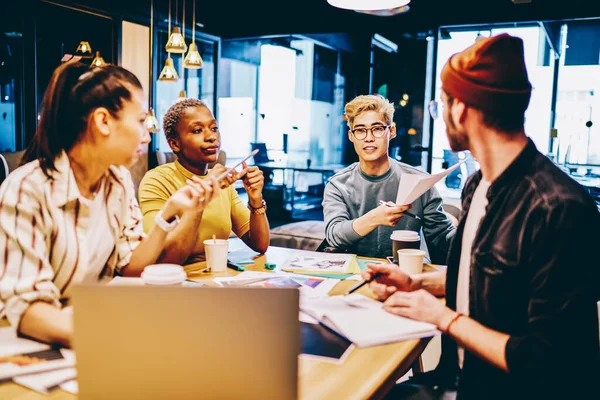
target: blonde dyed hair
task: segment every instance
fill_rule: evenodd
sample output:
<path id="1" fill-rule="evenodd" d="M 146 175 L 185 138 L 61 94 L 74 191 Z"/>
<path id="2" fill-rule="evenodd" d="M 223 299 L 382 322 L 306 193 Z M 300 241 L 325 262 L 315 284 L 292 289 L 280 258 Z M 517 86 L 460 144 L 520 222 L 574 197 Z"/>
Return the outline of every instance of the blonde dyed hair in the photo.
<path id="1" fill-rule="evenodd" d="M 395 112 L 394 105 L 390 101 L 382 96 L 377 94 L 378 95 L 361 95 L 353 99 L 353 100 L 346 104 L 344 117 L 350 129 L 353 129 L 354 119 L 363 112 L 371 111 L 375 111 L 383 114 L 386 124 L 391 125 L 393 120 L 394 110 Z"/>

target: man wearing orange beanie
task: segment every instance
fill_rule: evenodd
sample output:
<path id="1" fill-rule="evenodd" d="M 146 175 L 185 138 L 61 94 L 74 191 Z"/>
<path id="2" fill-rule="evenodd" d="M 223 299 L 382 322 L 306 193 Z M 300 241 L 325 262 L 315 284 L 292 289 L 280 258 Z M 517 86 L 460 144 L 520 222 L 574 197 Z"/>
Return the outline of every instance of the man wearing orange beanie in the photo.
<path id="1" fill-rule="evenodd" d="M 384 308 L 392 313 L 435 324 L 444 333 L 441 359 L 437 369 L 396 388 L 390 398 L 440 399 L 457 389 L 459 399 L 600 398 L 597 380 L 600 375 L 598 316 L 596 303 L 600 298 L 597 248 L 600 243 L 600 214 L 591 196 L 540 152 L 524 132 L 524 115 L 529 103 L 532 88 L 526 70 L 521 39 L 504 34 L 478 41 L 471 47 L 451 57 L 442 70 L 443 115 L 450 144 L 454 151 L 470 150 L 482 168 L 467 181 L 462 197 L 463 213 L 449 254 L 447 271 L 409 276 L 393 265 L 371 266 L 362 274 L 366 280 L 379 273 L 371 287 L 385 301 Z M 445 305 L 434 296 L 446 296 Z"/>

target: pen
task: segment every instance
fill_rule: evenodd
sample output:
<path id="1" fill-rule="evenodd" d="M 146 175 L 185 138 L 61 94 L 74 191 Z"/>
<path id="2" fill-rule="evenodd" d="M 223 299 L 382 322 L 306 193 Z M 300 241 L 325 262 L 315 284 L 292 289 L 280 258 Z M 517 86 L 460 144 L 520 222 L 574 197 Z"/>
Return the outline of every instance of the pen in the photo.
<path id="1" fill-rule="evenodd" d="M 379 203 L 380 205 L 384 205 L 388 207 L 392 207 L 396 206 L 396 204 L 391 202 L 386 202 L 382 200 L 380 200 Z M 414 214 L 407 211 L 404 211 L 403 214 L 418 220 L 420 220 L 422 219 L 418 216 Z"/>
<path id="2" fill-rule="evenodd" d="M 217 183 L 218 182 L 230 173 L 236 168 L 244 162 L 250 158 L 256 155 L 259 151 L 260 150 L 256 149 L 253 151 L 246 157 L 241 161 L 232 167 L 228 169 L 216 178 Z"/>
<path id="3" fill-rule="evenodd" d="M 227 267 L 237 271 L 245 271 L 245 267 L 242 266 L 238 264 L 232 263 L 232 262 L 228 260 L 227 263 Z"/>
<path id="4" fill-rule="evenodd" d="M 353 293 L 358 290 L 365 285 L 371 282 L 375 279 L 381 275 L 379 273 L 375 273 L 369 280 L 366 280 L 356 285 L 348 291 L 345 295 L 348 295 Z"/>

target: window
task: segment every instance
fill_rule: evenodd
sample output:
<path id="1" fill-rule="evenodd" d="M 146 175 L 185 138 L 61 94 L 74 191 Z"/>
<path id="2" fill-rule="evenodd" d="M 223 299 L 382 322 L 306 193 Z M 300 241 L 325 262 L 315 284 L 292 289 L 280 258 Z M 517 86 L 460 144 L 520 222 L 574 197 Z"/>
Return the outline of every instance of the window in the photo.
<path id="1" fill-rule="evenodd" d="M 185 55 L 177 54 L 170 54 L 180 79 L 176 82 L 156 81 L 155 110 L 157 118 L 161 127 L 163 118 L 167 111 L 179 99 L 180 91 L 185 90 L 186 97 L 199 99 L 206 103 L 210 110 L 216 115 L 215 104 L 215 86 L 216 74 L 215 65 L 219 42 L 218 38 L 196 32 L 196 44 L 203 60 L 203 67 L 199 69 L 193 69 L 183 68 L 183 62 Z M 156 79 L 159 76 L 167 57 L 165 46 L 168 40 L 168 35 L 166 31 L 159 31 L 157 35 L 157 58 L 158 66 Z M 161 134 L 157 135 L 156 150 L 167 152 L 171 151 L 165 136 L 161 128 Z M 189 47 L 191 38 L 189 34 L 185 39 Z"/>
<path id="2" fill-rule="evenodd" d="M 0 152 L 13 152 L 20 149 L 22 145 L 22 114 L 21 110 L 22 104 L 22 77 L 23 41 L 20 22 L 8 17 L 0 16 L 0 24 L 4 27 L 0 32 Z"/>
<path id="3" fill-rule="evenodd" d="M 452 55 L 465 49 L 473 44 L 479 35 L 488 36 L 493 36 L 504 33 L 521 38 L 524 43 L 525 59 L 530 81 L 533 87 L 530 105 L 526 112 L 525 131 L 543 154 L 549 152 L 550 138 L 551 105 L 554 67 L 554 52 L 549 46 L 544 32 L 539 25 L 513 28 L 474 28 L 455 31 L 448 29 L 451 38 L 439 40 L 436 71 L 436 92 L 439 100 L 441 93 L 441 71 L 446 62 Z M 461 166 L 461 170 L 452 173 L 437 186 L 444 196 L 455 198 L 460 198 L 460 191 L 466 182 L 466 178 L 478 169 L 478 165 L 468 153 L 456 154 L 451 151 L 446 134 L 446 127 L 441 115 L 434 123 L 434 131 L 432 147 L 433 154 L 432 173 L 437 173 L 463 159 L 468 158 L 467 162 Z"/>
<path id="4" fill-rule="evenodd" d="M 558 131 L 558 138 L 555 150 L 558 162 L 576 165 L 595 165 L 600 166 L 600 40 L 600 20 L 590 21 L 573 22 L 563 26 L 563 35 L 567 35 L 563 48 L 558 83 L 558 94 L 556 108 L 556 127 Z"/>
<path id="5" fill-rule="evenodd" d="M 264 142 L 269 150 L 269 157 L 277 161 L 305 164 L 310 158 L 312 165 L 327 163 L 340 163 L 342 156 L 342 141 L 345 134 L 343 116 L 344 80 L 339 70 L 339 52 L 304 37 L 287 36 L 273 38 L 224 40 L 220 70 L 220 93 L 219 102 L 223 148 L 229 156 L 241 158 L 249 153 L 249 142 Z"/>

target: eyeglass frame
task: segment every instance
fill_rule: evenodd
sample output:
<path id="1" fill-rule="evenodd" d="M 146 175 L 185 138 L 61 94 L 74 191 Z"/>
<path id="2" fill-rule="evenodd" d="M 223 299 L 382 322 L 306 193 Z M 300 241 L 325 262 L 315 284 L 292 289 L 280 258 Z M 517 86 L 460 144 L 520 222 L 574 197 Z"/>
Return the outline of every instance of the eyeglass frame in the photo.
<path id="1" fill-rule="evenodd" d="M 368 136 L 370 132 L 374 138 L 380 138 L 384 137 L 388 129 L 392 127 L 392 125 L 376 125 L 368 128 L 366 127 L 362 127 L 350 130 L 354 136 L 357 140 L 365 140 Z M 363 138 L 357 136 L 356 131 L 356 130 L 360 130 L 358 129 L 363 129 L 366 131 Z M 383 128 L 382 134 L 379 136 L 375 135 L 375 134 L 373 130 L 377 128 Z"/>

